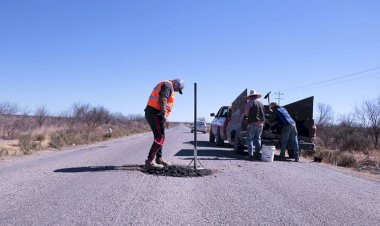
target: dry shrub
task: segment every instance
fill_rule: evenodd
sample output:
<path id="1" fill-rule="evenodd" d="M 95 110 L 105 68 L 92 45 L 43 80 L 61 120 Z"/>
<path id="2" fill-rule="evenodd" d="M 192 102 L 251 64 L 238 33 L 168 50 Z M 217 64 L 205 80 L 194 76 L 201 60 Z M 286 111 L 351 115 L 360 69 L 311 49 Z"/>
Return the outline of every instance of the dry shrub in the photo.
<path id="1" fill-rule="evenodd" d="M 8 149 L 7 149 L 4 147 L 0 147 L 0 156 L 7 156 L 9 154 Z"/>
<path id="2" fill-rule="evenodd" d="M 370 151 L 368 154 L 363 157 L 361 157 L 358 161 L 358 165 L 361 165 L 373 167 L 379 167 L 380 165 L 380 152 L 376 151 Z"/>
<path id="3" fill-rule="evenodd" d="M 346 136 L 339 137 L 342 138 L 338 141 L 340 144 L 340 150 L 345 151 L 361 151 L 366 152 L 372 145 L 372 144 L 371 140 L 367 138 L 356 132 L 354 133 L 344 135 Z"/>
<path id="4" fill-rule="evenodd" d="M 27 135 L 20 136 L 19 141 L 19 145 L 24 154 L 29 154 L 34 150 L 38 150 L 40 147 L 39 142 L 37 142 L 33 140 L 31 135 L 29 134 Z"/>
<path id="5" fill-rule="evenodd" d="M 315 156 L 323 158 L 323 162 L 332 164 L 343 167 L 354 167 L 357 165 L 357 161 L 353 153 L 348 152 L 344 152 L 336 150 L 330 150 L 322 148 L 319 148 L 315 154 Z"/>
<path id="6" fill-rule="evenodd" d="M 51 133 L 50 138 L 49 147 L 53 148 L 58 149 L 62 148 L 65 144 L 64 141 L 64 139 L 62 139 L 62 136 L 60 132 L 56 132 L 52 134 Z"/>
<path id="7" fill-rule="evenodd" d="M 129 129 L 125 127 L 117 127 L 119 128 L 115 128 L 113 131 L 113 135 L 112 136 L 116 138 L 119 137 L 126 136 L 130 136 L 128 135 L 132 134 L 132 131 Z"/>
<path id="8" fill-rule="evenodd" d="M 337 158 L 339 151 L 335 150 L 321 149 L 318 151 L 319 157 L 321 157 L 323 160 L 323 162 L 331 163 L 335 165 L 337 164 Z"/>
<path id="9" fill-rule="evenodd" d="M 62 131 L 57 131 L 51 134 L 50 137 L 49 147 L 59 149 L 63 147 L 68 145 L 79 144 L 83 144 L 85 143 L 82 137 L 85 137 L 78 132 L 73 130 L 60 130 Z"/>
<path id="10" fill-rule="evenodd" d="M 337 157 L 337 165 L 343 167 L 355 167 L 357 164 L 357 162 L 355 158 L 352 153 L 347 153 L 341 152 Z"/>
<path id="11" fill-rule="evenodd" d="M 35 140 L 41 142 L 43 142 L 46 138 L 46 134 L 42 133 L 41 134 L 37 134 Z"/>

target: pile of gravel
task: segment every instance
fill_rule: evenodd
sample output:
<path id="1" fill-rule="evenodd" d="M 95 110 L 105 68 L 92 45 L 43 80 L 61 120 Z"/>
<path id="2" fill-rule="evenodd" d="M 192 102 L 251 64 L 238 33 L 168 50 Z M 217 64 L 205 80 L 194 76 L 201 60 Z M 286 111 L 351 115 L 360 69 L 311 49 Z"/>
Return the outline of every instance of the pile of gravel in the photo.
<path id="1" fill-rule="evenodd" d="M 201 177 L 211 175 L 214 173 L 211 170 L 207 169 L 194 169 L 193 167 L 176 165 L 170 165 L 172 166 L 165 167 L 161 169 L 146 169 L 142 170 L 142 172 L 153 175 L 160 176 L 181 177 Z"/>

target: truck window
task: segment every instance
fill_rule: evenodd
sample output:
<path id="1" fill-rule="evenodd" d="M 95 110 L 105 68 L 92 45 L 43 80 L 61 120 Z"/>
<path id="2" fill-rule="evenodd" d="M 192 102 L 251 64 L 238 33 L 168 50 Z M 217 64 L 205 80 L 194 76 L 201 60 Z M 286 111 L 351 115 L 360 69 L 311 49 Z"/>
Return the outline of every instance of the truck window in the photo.
<path id="1" fill-rule="evenodd" d="M 222 117 L 227 117 L 228 112 L 228 108 L 224 108 L 222 113 Z"/>

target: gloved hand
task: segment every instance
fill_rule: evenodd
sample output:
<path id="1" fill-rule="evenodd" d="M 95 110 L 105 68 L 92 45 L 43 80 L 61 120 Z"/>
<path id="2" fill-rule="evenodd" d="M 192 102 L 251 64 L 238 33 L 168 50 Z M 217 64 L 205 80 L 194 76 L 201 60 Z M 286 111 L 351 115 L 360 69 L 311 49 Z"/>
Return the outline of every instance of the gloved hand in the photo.
<path id="1" fill-rule="evenodd" d="M 163 117 L 163 121 L 165 124 L 167 129 L 168 128 L 170 127 L 170 123 L 168 122 L 166 117 Z"/>

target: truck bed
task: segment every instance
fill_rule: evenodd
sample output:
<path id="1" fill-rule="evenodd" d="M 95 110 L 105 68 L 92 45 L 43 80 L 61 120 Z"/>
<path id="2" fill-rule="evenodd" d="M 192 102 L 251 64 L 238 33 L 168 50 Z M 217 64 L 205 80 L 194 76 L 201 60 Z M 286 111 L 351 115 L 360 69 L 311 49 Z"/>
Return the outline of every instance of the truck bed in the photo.
<path id="1" fill-rule="evenodd" d="M 308 151 L 315 151 L 315 145 L 313 142 L 315 134 L 315 130 L 313 116 L 313 106 L 314 98 L 313 96 L 284 106 L 295 121 L 298 132 L 299 147 L 303 150 Z M 247 95 L 247 88 L 233 101 L 232 106 L 232 114 L 231 119 L 227 127 L 227 136 L 230 143 L 234 145 L 234 149 L 241 150 L 246 143 L 246 137 L 247 125 L 244 119 L 244 111 Z M 272 116 L 272 113 L 269 109 L 269 105 L 264 105 L 266 118 L 265 124 L 262 135 L 262 145 L 271 145 L 280 146 L 280 131 L 271 129 L 269 121 Z"/>

